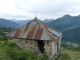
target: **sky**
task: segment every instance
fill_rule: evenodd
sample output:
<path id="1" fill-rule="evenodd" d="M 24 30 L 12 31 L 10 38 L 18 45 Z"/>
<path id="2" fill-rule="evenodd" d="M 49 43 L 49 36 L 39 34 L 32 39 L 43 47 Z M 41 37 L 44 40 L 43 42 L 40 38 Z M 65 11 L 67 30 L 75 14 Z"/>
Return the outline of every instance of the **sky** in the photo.
<path id="1" fill-rule="evenodd" d="M 67 14 L 74 16 L 80 15 L 80 0 L 0 0 L 0 18 L 11 19 L 16 19 L 20 20 L 25 19 L 33 19 L 36 15 L 37 17 L 37 18 L 42 20 L 47 19 L 56 19 Z M 37 12 L 36 14 L 35 16 L 35 12 Z"/>

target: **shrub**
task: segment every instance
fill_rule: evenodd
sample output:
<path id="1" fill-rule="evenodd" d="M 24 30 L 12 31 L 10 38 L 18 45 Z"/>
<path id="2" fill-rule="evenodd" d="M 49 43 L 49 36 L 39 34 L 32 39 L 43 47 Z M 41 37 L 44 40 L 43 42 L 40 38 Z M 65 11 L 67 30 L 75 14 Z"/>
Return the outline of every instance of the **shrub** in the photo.
<path id="1" fill-rule="evenodd" d="M 26 50 L 19 50 L 11 48 L 12 49 L 9 49 L 6 51 L 7 55 L 11 57 L 12 59 L 17 60 L 37 60 L 38 59 L 36 54 L 33 54 Z"/>
<path id="2" fill-rule="evenodd" d="M 10 42 L 6 40 L 5 39 L 4 45 L 9 46 L 7 47 L 13 48 L 22 49 L 14 42 Z"/>
<path id="3" fill-rule="evenodd" d="M 33 54 L 29 51 L 20 49 L 18 45 L 16 43 L 12 42 L 5 41 L 7 42 L 3 43 L 7 46 L 6 47 L 5 53 L 9 56 L 14 60 L 38 60 L 38 58 L 36 54 Z"/>

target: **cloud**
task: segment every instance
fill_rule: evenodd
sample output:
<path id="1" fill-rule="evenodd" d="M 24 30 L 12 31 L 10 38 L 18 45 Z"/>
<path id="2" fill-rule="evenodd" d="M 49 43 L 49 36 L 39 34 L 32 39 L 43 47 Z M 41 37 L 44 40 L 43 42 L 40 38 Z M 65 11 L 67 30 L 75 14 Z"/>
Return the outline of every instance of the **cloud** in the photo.
<path id="1" fill-rule="evenodd" d="M 10 19 L 10 17 L 13 18 L 11 17 L 18 18 L 23 18 L 21 19 L 25 18 L 28 19 L 26 18 L 31 19 L 33 19 L 35 16 L 35 12 L 37 12 L 37 17 L 40 19 L 44 19 L 49 18 L 47 19 L 52 18 L 57 18 L 66 14 L 75 15 L 79 15 L 80 14 L 80 10 L 79 5 L 80 7 L 80 0 L 1 0 L 0 3 L 0 17 L 6 18 L 6 16 L 7 14 Z"/>

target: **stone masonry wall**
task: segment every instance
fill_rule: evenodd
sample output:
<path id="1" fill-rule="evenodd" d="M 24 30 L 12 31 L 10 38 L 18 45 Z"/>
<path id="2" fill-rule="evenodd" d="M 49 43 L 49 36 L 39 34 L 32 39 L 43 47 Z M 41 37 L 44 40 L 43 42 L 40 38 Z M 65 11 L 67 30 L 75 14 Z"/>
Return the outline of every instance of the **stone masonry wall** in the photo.
<path id="1" fill-rule="evenodd" d="M 35 53 L 39 55 L 40 54 L 42 54 L 40 50 L 39 49 L 38 42 L 35 40 L 30 40 L 22 39 L 12 38 L 10 39 L 9 40 L 9 41 L 16 42 L 21 48 L 31 51 L 33 53 Z M 49 41 L 43 41 L 44 43 L 44 50 L 45 48 L 44 53 L 45 51 L 50 59 L 53 55 L 52 52 L 53 54 L 52 47 L 52 41 L 48 40 Z"/>

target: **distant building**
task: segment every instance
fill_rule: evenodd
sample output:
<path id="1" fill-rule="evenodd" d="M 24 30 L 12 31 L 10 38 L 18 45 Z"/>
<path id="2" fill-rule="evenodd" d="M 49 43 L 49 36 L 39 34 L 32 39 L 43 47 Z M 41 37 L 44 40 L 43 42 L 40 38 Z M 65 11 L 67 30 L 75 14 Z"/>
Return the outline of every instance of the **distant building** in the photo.
<path id="1" fill-rule="evenodd" d="M 44 52 L 47 53 L 47 54 L 50 59 L 50 60 L 54 60 L 58 55 L 60 51 L 60 47 L 62 35 L 62 33 L 55 29 L 47 25 L 38 19 L 37 18 L 36 16 L 33 20 L 19 28 L 11 32 L 6 35 L 7 36 L 12 39 L 9 39 L 9 40 L 17 43 L 21 48 L 29 50 L 34 53 L 38 54 L 39 56 L 37 57 L 42 57 Z"/>

